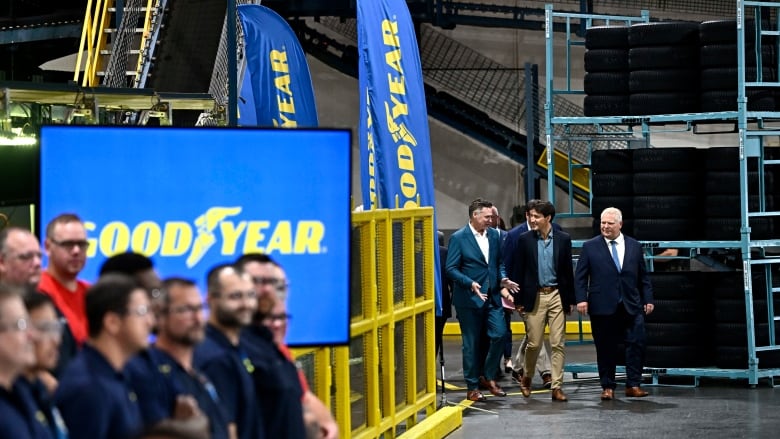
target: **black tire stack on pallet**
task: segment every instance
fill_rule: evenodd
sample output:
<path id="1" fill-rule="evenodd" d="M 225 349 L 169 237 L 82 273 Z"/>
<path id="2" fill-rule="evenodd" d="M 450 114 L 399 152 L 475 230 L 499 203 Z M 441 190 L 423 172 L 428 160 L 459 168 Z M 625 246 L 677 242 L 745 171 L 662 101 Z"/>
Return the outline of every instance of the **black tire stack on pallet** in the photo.
<path id="1" fill-rule="evenodd" d="M 759 210 L 760 199 L 758 193 L 758 183 L 759 175 L 756 164 L 756 159 L 748 159 L 748 194 L 740 194 L 739 169 L 739 153 L 736 147 L 709 148 L 705 152 L 705 174 L 704 231 L 706 240 L 739 240 L 741 223 L 740 204 L 741 196 L 748 196 L 748 211 L 755 212 Z M 772 237 L 774 230 L 774 218 L 750 218 L 751 239 L 766 239 Z M 774 194 L 775 190 L 774 173 L 768 170 L 764 173 L 765 195 L 765 211 L 774 211 L 777 207 Z"/>
<path id="2" fill-rule="evenodd" d="M 701 91 L 701 112 L 737 111 L 738 62 L 736 20 L 718 20 L 700 23 L 699 37 L 700 41 Z M 755 27 L 749 20 L 745 26 L 745 80 L 750 82 L 758 79 L 757 57 L 754 50 L 755 46 L 754 35 Z M 775 111 L 774 91 L 770 88 L 749 88 L 746 92 L 748 100 L 748 111 Z M 762 81 L 778 81 L 777 65 L 777 55 L 770 40 L 762 47 Z"/>
<path id="3" fill-rule="evenodd" d="M 654 293 L 655 307 L 654 312 L 646 316 L 646 331 L 647 343 L 646 356 L 644 364 L 649 367 L 708 367 L 714 364 L 714 347 L 711 341 L 712 326 L 712 302 L 706 289 L 702 287 L 701 277 L 703 273 L 693 272 L 665 273 L 650 273 Z"/>
<path id="4" fill-rule="evenodd" d="M 744 287 L 742 272 L 722 272 L 718 273 L 706 273 L 710 291 L 714 300 L 714 319 L 715 365 L 719 368 L 727 369 L 736 368 L 746 368 L 748 364 L 747 331 Z M 764 267 L 754 266 L 752 271 L 754 330 L 756 347 L 769 345 L 769 317 L 766 296 L 766 285 Z M 780 351 L 757 352 L 759 367 L 763 368 L 780 366 Z M 774 315 L 780 314 L 780 298 L 773 301 Z M 780 340 L 780 325 L 775 323 L 775 341 Z"/>
<path id="5" fill-rule="evenodd" d="M 677 241 L 701 239 L 700 226 L 701 173 L 697 164 L 701 162 L 701 150 L 693 148 L 647 148 L 633 150 L 633 189 L 634 235 L 638 240 L 653 241 Z"/>
<path id="6" fill-rule="evenodd" d="M 586 94 L 584 101 L 584 115 L 590 117 L 624 115 L 629 115 L 628 27 L 595 26 L 586 30 L 585 45 L 587 50 L 584 56 L 584 65 L 586 73 L 584 79 L 584 90 Z"/>
<path id="7" fill-rule="evenodd" d="M 591 156 L 592 211 L 594 235 L 600 234 L 600 214 L 606 207 L 615 207 L 621 210 L 624 217 L 622 232 L 630 236 L 634 236 L 633 167 L 632 158 L 634 150 L 624 149 L 617 149 L 613 150 L 594 150 Z"/>
<path id="8" fill-rule="evenodd" d="M 699 80 L 698 47 L 699 24 L 690 22 L 656 22 L 636 24 L 630 27 L 628 33 L 630 78 L 629 82 L 631 115 L 692 113 L 699 111 L 699 95 L 698 84 Z"/>

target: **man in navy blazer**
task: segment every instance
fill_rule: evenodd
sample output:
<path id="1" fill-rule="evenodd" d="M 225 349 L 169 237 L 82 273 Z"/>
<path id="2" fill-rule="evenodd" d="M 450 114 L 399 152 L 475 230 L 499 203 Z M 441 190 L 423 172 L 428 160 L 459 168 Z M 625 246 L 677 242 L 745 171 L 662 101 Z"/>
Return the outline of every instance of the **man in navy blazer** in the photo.
<path id="1" fill-rule="evenodd" d="M 553 231 L 552 223 L 556 208 L 548 201 L 538 201 L 528 206 L 531 231 L 522 234 L 517 238 L 511 271 L 515 276 L 521 290 L 514 296 L 515 307 L 525 315 L 528 342 L 524 363 L 524 374 L 521 380 L 521 392 L 525 398 L 530 396 L 532 377 L 535 371 L 537 359 L 543 343 L 545 326 L 550 325 L 550 342 L 552 350 L 551 387 L 553 401 L 566 401 L 567 397 L 562 389 L 565 354 L 565 315 L 573 311 L 575 300 L 573 285 L 572 250 L 571 236 L 561 230 Z"/>
<path id="2" fill-rule="evenodd" d="M 575 291 L 578 311 L 583 314 L 589 313 L 596 350 L 599 375 L 602 388 L 601 400 L 610 400 L 614 398 L 617 347 L 621 340 L 625 342 L 626 371 L 627 375 L 625 395 L 629 397 L 643 397 L 649 394 L 640 388 L 642 377 L 643 361 L 646 343 L 644 321 L 646 315 L 654 310 L 652 287 L 644 262 L 642 248 L 638 241 L 621 233 L 623 219 L 620 209 L 609 207 L 601 213 L 601 235 L 584 242 L 575 273 Z"/>
<path id="3" fill-rule="evenodd" d="M 446 263 L 447 276 L 453 283 L 453 304 L 456 310 L 463 341 L 462 356 L 464 375 L 468 390 L 467 399 L 474 401 L 484 401 L 484 397 L 478 389 L 480 383 L 496 396 L 504 396 L 507 394 L 494 382 L 503 348 L 503 338 L 506 330 L 503 315 L 501 296 L 501 286 L 505 287 L 511 291 L 516 291 L 517 285 L 506 277 L 501 255 L 499 232 L 489 227 L 492 217 L 492 203 L 481 199 L 476 199 L 469 205 L 469 224 L 455 232 L 450 238 Z M 481 333 L 486 326 L 490 342 L 487 357 L 481 359 L 479 346 Z M 484 369 L 484 379 L 478 374 Z"/>
<path id="4" fill-rule="evenodd" d="M 505 266 L 509 279 L 516 280 L 519 276 L 514 271 L 514 262 L 518 237 L 531 229 L 529 211 L 529 209 L 542 201 L 538 199 L 531 199 L 523 208 L 526 221 L 513 228 L 508 232 L 502 244 L 502 253 Z M 552 383 L 551 366 L 549 353 L 545 344 L 540 345 L 539 355 L 537 361 L 537 369 L 545 387 L 550 388 Z M 512 375 L 519 384 L 524 371 L 524 361 L 528 340 L 527 334 L 525 334 L 516 352 L 512 366 Z M 556 223 L 552 223 L 553 232 L 562 231 L 561 226 Z"/>

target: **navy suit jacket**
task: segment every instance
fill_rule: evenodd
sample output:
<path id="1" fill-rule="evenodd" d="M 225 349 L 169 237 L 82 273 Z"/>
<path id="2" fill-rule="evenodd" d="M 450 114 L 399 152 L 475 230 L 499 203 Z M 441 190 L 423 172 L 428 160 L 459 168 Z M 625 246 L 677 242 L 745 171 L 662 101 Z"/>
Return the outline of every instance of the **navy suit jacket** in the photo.
<path id="1" fill-rule="evenodd" d="M 585 242 L 578 261 L 575 273 L 575 291 L 577 303 L 588 301 L 588 313 L 592 315 L 610 315 L 615 313 L 621 296 L 627 312 L 631 315 L 636 315 L 644 312 L 644 304 L 653 304 L 653 297 L 652 286 L 646 270 L 641 246 L 638 241 L 624 235 L 625 251 L 622 268 L 619 272 L 613 261 L 610 250 L 603 236 L 599 235 Z"/>
<path id="2" fill-rule="evenodd" d="M 516 306 L 520 305 L 524 306 L 524 311 L 529 312 L 533 311 L 536 301 L 538 288 L 545 285 L 539 285 L 538 272 L 538 234 L 534 231 L 527 231 L 518 237 L 515 246 L 515 256 L 512 260 L 514 265 L 509 271 L 514 273 L 517 277 L 516 281 L 520 286 L 520 290 L 514 297 Z M 553 230 L 553 258 L 560 297 L 564 308 L 564 312 L 568 313 L 570 305 L 574 305 L 575 298 L 573 284 L 572 244 L 570 235 L 560 230 Z"/>
<path id="3" fill-rule="evenodd" d="M 511 229 L 503 239 L 502 244 L 502 252 L 504 265 L 506 268 L 508 278 L 516 282 L 518 278 L 518 274 L 513 272 L 514 260 L 516 256 L 516 251 L 517 241 L 520 235 L 521 235 L 529 230 L 527 221 L 524 222 Z M 563 230 L 557 223 L 552 223 L 553 233 Z"/>
<path id="4" fill-rule="evenodd" d="M 449 239 L 446 266 L 447 277 L 453 282 L 453 292 L 452 303 L 457 308 L 482 308 L 488 301 L 501 308 L 500 284 L 501 279 L 506 277 L 502 257 L 499 234 L 497 230 L 490 228 L 486 228 L 489 244 L 489 262 L 486 262 L 482 252 L 468 224 L 454 233 Z M 489 295 L 484 303 L 471 289 L 471 284 L 475 281 L 480 284 L 482 293 Z"/>

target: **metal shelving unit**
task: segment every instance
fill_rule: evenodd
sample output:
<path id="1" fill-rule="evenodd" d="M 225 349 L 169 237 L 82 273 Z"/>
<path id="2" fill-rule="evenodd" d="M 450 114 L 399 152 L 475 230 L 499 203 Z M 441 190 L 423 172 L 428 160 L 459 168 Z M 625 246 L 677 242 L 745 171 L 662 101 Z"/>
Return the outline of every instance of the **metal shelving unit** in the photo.
<path id="1" fill-rule="evenodd" d="M 589 157 L 594 144 L 611 135 L 611 141 L 624 142 L 641 141 L 648 147 L 652 132 L 661 132 L 667 124 L 682 125 L 674 131 L 694 131 L 696 123 L 721 122 L 735 124 L 738 130 L 741 224 L 739 241 L 642 241 L 647 250 L 658 247 L 686 249 L 735 249 L 741 252 L 747 334 L 748 365 L 740 369 L 696 368 L 658 368 L 646 369 L 656 383 L 659 375 L 692 376 L 697 385 L 700 377 L 746 379 L 753 388 L 760 378 L 768 378 L 770 385 L 774 384 L 773 377 L 780 376 L 780 368 L 760 368 L 757 352 L 780 350 L 780 341 L 775 338 L 775 326 L 780 320 L 780 310 L 774 311 L 772 304 L 780 289 L 772 286 L 772 271 L 767 269 L 766 291 L 753 291 L 751 269 L 759 264 L 767 267 L 780 263 L 780 257 L 767 255 L 766 248 L 780 246 L 780 234 L 773 234 L 772 239 L 752 240 L 750 222 L 754 218 L 780 218 L 780 211 L 766 211 L 764 170 L 772 166 L 780 170 L 780 160 L 767 160 L 764 156 L 764 149 L 768 139 L 780 137 L 780 112 L 762 112 L 748 111 L 746 89 L 753 87 L 780 87 L 780 82 L 745 82 L 745 17 L 752 17 L 755 24 L 756 50 L 760 53 L 761 38 L 774 38 L 776 48 L 780 43 L 780 29 L 761 30 L 762 9 L 771 7 L 771 17 L 780 13 L 780 4 L 774 2 L 738 0 L 736 6 L 738 58 L 738 94 L 737 111 L 629 116 L 587 117 L 560 117 L 555 115 L 554 97 L 559 94 L 584 94 L 583 90 L 573 90 L 571 83 L 571 47 L 584 45 L 584 39 L 574 38 L 573 25 L 580 26 L 584 21 L 586 28 L 599 24 L 609 25 L 616 23 L 628 26 L 634 23 L 649 22 L 649 14 L 644 10 L 639 17 L 582 14 L 553 11 L 553 4 L 545 6 L 546 71 L 545 138 L 547 146 L 548 192 L 551 201 L 555 203 L 554 173 L 556 156 L 553 152 L 557 142 L 568 146 L 573 142 L 586 143 Z M 553 26 L 566 26 L 566 85 L 557 87 L 554 83 L 554 41 Z M 748 158 L 756 158 L 758 163 L 760 204 L 758 211 L 748 211 Z M 757 318 L 769 324 L 769 345 L 757 346 L 754 326 Z M 754 315 L 753 294 L 766 296 L 768 307 L 767 315 Z M 595 364 L 566 364 L 566 370 L 575 373 L 597 371 Z M 574 163 L 571 159 L 571 148 L 560 152 L 569 157 L 568 169 L 570 177 L 577 167 L 589 167 L 590 163 Z M 590 212 L 575 214 L 571 195 L 569 212 L 559 212 L 557 216 L 563 218 L 591 216 Z M 624 127 L 625 138 L 615 138 L 615 131 L 606 133 L 606 126 Z M 574 241 L 574 247 L 581 247 L 583 241 Z M 571 137 L 565 133 L 576 132 Z"/>

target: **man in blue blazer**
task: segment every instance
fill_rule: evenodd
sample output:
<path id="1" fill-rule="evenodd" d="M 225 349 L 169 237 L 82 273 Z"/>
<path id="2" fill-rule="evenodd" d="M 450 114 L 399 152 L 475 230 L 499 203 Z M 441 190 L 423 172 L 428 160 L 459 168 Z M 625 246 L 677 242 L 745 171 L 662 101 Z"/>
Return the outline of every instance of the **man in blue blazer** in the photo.
<path id="1" fill-rule="evenodd" d="M 589 313 L 596 350 L 599 375 L 602 388 L 601 400 L 610 400 L 614 398 L 617 347 L 621 340 L 625 342 L 626 371 L 627 375 L 625 395 L 629 397 L 643 397 L 649 394 L 640 388 L 646 342 L 644 320 L 654 309 L 652 287 L 644 262 L 642 248 L 638 241 L 621 233 L 623 219 L 620 209 L 609 207 L 601 213 L 601 235 L 584 242 L 575 273 L 575 291 L 578 311 L 583 314 Z"/>
<path id="2" fill-rule="evenodd" d="M 484 401 L 484 397 L 478 389 L 480 383 L 496 396 L 506 396 L 505 392 L 496 384 L 495 379 L 503 349 L 503 338 L 506 330 L 501 299 L 501 286 L 515 292 L 517 285 L 507 279 L 502 261 L 499 232 L 489 227 L 492 219 L 492 203 L 481 199 L 476 199 L 469 205 L 469 224 L 454 233 L 450 238 L 446 263 L 447 276 L 453 283 L 453 300 L 460 326 L 463 342 L 462 353 L 464 376 L 468 388 L 467 399 L 474 401 Z M 479 346 L 481 333 L 486 326 L 490 343 L 486 358 L 481 358 Z M 484 369 L 484 378 L 478 374 Z"/>
<path id="3" fill-rule="evenodd" d="M 553 231 L 552 220 L 555 215 L 555 207 L 548 201 L 539 201 L 528 205 L 529 220 L 532 230 L 522 234 L 517 238 L 511 270 L 521 288 L 514 297 L 515 307 L 521 313 L 525 313 L 526 329 L 528 337 L 528 343 L 524 360 L 524 374 L 521 380 L 521 392 L 525 398 L 530 396 L 532 380 L 540 350 L 543 345 L 545 326 L 549 324 L 552 353 L 551 381 L 552 397 L 553 401 L 568 401 L 562 389 L 565 354 L 565 315 L 570 314 L 574 307 L 575 299 L 573 286 L 572 245 L 570 236 L 561 230 Z"/>

